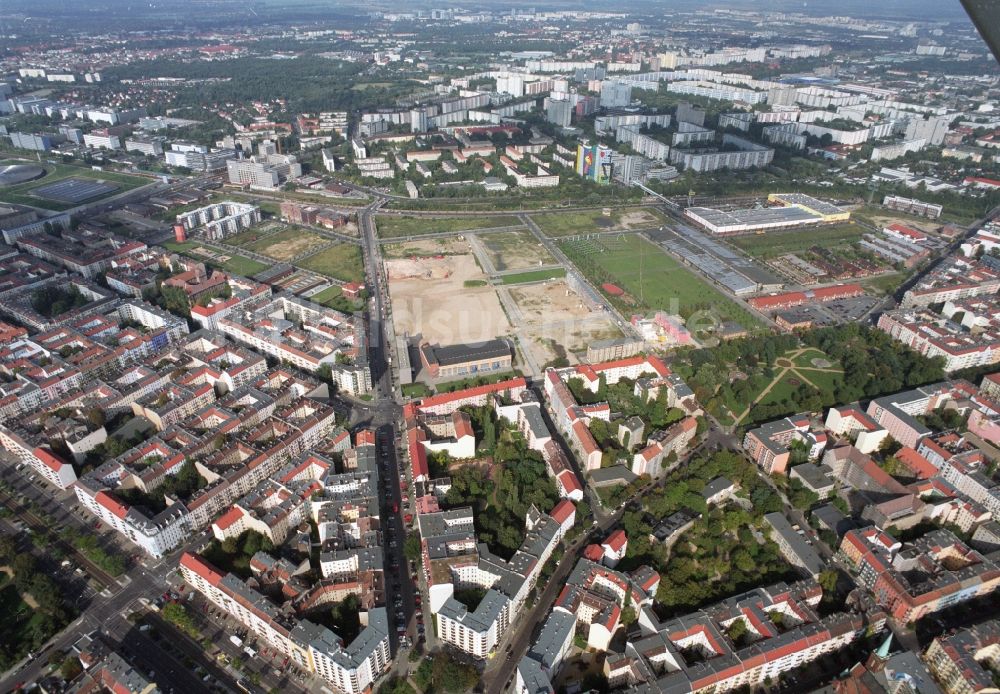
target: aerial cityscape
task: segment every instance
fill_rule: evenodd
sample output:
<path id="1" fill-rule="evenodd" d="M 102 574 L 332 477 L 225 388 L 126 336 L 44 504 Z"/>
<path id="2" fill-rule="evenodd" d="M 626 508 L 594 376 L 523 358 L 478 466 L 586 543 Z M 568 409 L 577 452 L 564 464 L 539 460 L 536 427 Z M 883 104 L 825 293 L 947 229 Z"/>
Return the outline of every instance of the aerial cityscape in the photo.
<path id="1" fill-rule="evenodd" d="M 285 0 L 4 1 L 0 14 L 0 693 L 582 694 L 619 691 L 646 694 L 995 694 L 1000 691 L 1000 62 L 1000 5 L 988 0 L 572 2 L 416 3 Z"/>

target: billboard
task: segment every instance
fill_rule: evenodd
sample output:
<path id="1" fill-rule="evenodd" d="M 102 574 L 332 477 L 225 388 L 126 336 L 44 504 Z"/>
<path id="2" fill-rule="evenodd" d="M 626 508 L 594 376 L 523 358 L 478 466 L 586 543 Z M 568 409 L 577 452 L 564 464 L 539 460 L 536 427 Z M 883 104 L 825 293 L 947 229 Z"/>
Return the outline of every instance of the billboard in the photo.
<path id="1" fill-rule="evenodd" d="M 582 145 L 578 145 L 576 165 L 576 172 L 581 176 L 599 183 L 606 183 L 610 181 L 613 169 L 611 161 L 613 150 L 603 145 Z"/>

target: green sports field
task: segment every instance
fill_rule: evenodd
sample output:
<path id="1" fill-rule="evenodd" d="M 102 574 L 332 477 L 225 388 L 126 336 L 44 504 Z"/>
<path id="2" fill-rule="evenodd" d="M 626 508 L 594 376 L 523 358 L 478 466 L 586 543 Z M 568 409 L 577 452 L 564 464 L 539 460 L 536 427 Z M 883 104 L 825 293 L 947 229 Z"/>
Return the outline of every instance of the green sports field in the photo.
<path id="1" fill-rule="evenodd" d="M 735 321 L 750 329 L 758 324 L 758 319 L 699 276 L 687 269 L 657 246 L 634 234 L 625 236 L 563 242 L 560 247 L 586 277 L 600 290 L 608 300 L 625 313 L 659 310 L 677 312 L 686 317 L 699 310 L 713 311 L 722 321 Z M 616 297 L 600 289 L 603 283 L 612 283 L 627 292 L 624 297 Z"/>

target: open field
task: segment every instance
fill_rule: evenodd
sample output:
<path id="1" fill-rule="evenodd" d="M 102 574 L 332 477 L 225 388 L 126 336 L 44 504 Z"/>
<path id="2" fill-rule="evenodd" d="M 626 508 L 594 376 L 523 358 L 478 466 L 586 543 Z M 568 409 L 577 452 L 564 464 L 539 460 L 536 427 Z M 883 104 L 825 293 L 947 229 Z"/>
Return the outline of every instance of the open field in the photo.
<path id="1" fill-rule="evenodd" d="M 601 209 L 567 212 L 553 212 L 532 214 L 531 218 L 547 236 L 557 237 L 606 231 L 625 231 L 647 228 L 663 224 L 667 222 L 660 212 L 652 208 L 631 207 L 633 208 L 611 209 L 609 215 L 604 215 Z"/>
<path id="2" fill-rule="evenodd" d="M 32 194 L 35 190 L 65 179 L 72 178 L 84 179 L 88 181 L 103 181 L 115 186 L 114 190 L 79 204 L 90 203 L 108 196 L 125 192 L 155 182 L 151 179 L 108 171 L 96 171 L 90 168 L 58 164 L 45 163 L 40 165 L 46 169 L 46 175 L 41 178 L 16 185 L 0 188 L 0 203 L 18 204 L 56 211 L 62 211 L 75 207 L 73 203 L 44 198 Z M 37 164 L 29 160 L 2 160 L 0 166 L 22 163 Z"/>
<path id="3" fill-rule="evenodd" d="M 339 243 L 303 259 L 298 264 L 303 268 L 347 282 L 364 282 L 364 270 L 360 246 L 350 243 Z"/>
<path id="4" fill-rule="evenodd" d="M 397 238 L 427 234 L 493 228 L 520 225 L 520 220 L 513 216 L 497 216 L 441 217 L 442 218 L 394 216 L 383 215 L 375 217 L 377 233 L 380 238 Z"/>
<path id="5" fill-rule="evenodd" d="M 857 224 L 849 222 L 827 226 L 817 226 L 809 229 L 792 231 L 772 231 L 759 235 L 734 236 L 727 239 L 730 243 L 756 258 L 772 258 L 783 254 L 801 251 L 817 245 L 827 249 L 844 248 L 859 240 L 866 230 Z"/>
<path id="6" fill-rule="evenodd" d="M 560 267 L 536 270 L 529 270 L 524 272 L 501 276 L 503 284 L 509 285 L 536 282 L 557 278 L 565 277 L 566 273 L 565 268 Z"/>
<path id="7" fill-rule="evenodd" d="M 386 259 L 407 258 L 414 256 L 464 254 L 470 252 L 468 242 L 455 236 L 447 237 L 416 239 L 411 241 L 399 243 L 389 243 L 382 245 L 382 254 Z"/>
<path id="8" fill-rule="evenodd" d="M 328 239 L 301 228 L 291 227 L 270 236 L 249 242 L 243 246 L 248 250 L 265 255 L 279 261 L 286 262 L 309 251 L 317 249 L 328 243 Z"/>
<path id="9" fill-rule="evenodd" d="M 533 235 L 526 231 L 511 231 L 478 235 L 494 267 L 498 271 L 535 267 L 540 264 L 546 265 L 554 263 L 555 259 Z"/>
<path id="10" fill-rule="evenodd" d="M 755 327 L 759 321 L 755 316 L 668 255 L 657 246 L 636 235 L 628 235 L 623 238 L 606 238 L 567 242 L 561 245 L 564 252 L 599 290 L 603 283 L 613 283 L 626 292 L 621 296 L 604 295 L 612 303 L 626 313 L 640 311 L 649 312 L 658 309 L 688 317 L 698 311 L 709 311 L 722 321 L 735 321 L 749 328 Z"/>
<path id="11" fill-rule="evenodd" d="M 422 335 L 425 340 L 443 345 L 481 341 L 508 334 L 510 330 L 510 324 L 502 308 L 494 288 L 487 286 L 466 288 L 465 281 L 486 279 L 472 254 L 468 252 L 464 254 L 433 257 L 390 259 L 385 261 L 391 299 L 394 325 L 396 334 Z"/>
<path id="12" fill-rule="evenodd" d="M 876 226 L 887 225 L 896 222 L 927 232 L 934 232 L 944 224 L 953 223 L 966 226 L 976 218 L 968 214 L 955 214 L 948 206 L 944 207 L 941 218 L 931 219 L 887 208 L 877 204 L 858 206 L 852 213 L 854 217 L 868 222 Z"/>
<path id="13" fill-rule="evenodd" d="M 170 241 L 162 244 L 167 250 L 185 255 L 233 274 L 249 277 L 266 269 L 266 265 L 250 258 L 217 250 L 195 241 L 189 241 L 181 243 Z"/>

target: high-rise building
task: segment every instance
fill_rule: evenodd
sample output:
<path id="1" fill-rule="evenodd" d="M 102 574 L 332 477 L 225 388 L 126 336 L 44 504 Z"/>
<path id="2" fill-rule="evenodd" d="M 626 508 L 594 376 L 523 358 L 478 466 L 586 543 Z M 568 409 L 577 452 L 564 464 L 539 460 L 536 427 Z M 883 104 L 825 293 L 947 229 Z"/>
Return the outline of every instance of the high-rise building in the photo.
<path id="1" fill-rule="evenodd" d="M 427 112 L 423 109 L 414 109 L 410 111 L 410 117 L 411 131 L 414 133 L 420 133 L 428 131 L 428 123 Z"/>
<path id="2" fill-rule="evenodd" d="M 603 108 L 617 108 L 627 106 L 631 103 L 631 86 L 625 83 L 611 80 L 605 80 L 601 83 L 600 98 L 600 103 Z"/>
<path id="3" fill-rule="evenodd" d="M 227 160 L 227 169 L 230 183 L 237 185 L 247 185 L 252 188 L 275 189 L 280 185 L 280 178 L 276 169 L 270 165 L 252 160 Z"/>
<path id="4" fill-rule="evenodd" d="M 561 127 L 569 127 L 573 111 L 571 103 L 567 100 L 559 100 L 549 99 L 547 104 L 546 117 L 547 121 Z"/>

